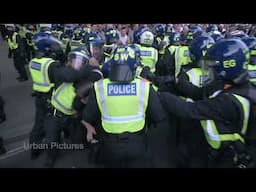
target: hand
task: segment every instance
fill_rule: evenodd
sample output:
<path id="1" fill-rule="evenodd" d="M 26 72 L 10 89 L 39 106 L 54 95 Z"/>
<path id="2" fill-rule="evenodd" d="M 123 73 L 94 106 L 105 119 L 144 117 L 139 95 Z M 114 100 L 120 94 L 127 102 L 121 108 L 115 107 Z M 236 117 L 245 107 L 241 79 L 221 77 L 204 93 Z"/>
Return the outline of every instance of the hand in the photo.
<path id="1" fill-rule="evenodd" d="M 94 140 L 93 135 L 96 135 L 97 134 L 94 127 L 89 123 L 83 120 L 81 122 L 86 129 L 87 129 L 87 133 L 86 138 L 89 143 L 90 143 Z"/>
<path id="2" fill-rule="evenodd" d="M 147 66 L 143 67 L 141 67 L 142 69 L 139 75 L 143 78 L 146 78 L 146 80 L 148 76 L 149 77 L 151 73 L 150 70 L 151 69 Z"/>
<path id="3" fill-rule="evenodd" d="M 99 66 L 99 62 L 95 59 L 97 58 L 91 57 L 89 60 L 89 65 L 98 67 Z"/>

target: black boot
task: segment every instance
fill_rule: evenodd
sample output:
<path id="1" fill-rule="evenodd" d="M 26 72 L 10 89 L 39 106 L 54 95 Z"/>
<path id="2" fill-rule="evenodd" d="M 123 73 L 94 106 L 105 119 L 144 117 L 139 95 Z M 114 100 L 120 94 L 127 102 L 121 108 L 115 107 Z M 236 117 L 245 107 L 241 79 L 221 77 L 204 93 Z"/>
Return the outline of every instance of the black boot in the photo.
<path id="1" fill-rule="evenodd" d="M 31 160 L 33 160 L 37 159 L 42 152 L 44 150 L 38 149 L 31 149 Z"/>
<path id="2" fill-rule="evenodd" d="M 57 149 L 48 149 L 47 152 L 46 159 L 44 164 L 45 168 L 53 168 L 55 161 L 57 157 Z"/>
<path id="3" fill-rule="evenodd" d="M 21 77 L 21 78 L 17 80 L 20 82 L 27 81 L 29 79 L 26 77 Z"/>

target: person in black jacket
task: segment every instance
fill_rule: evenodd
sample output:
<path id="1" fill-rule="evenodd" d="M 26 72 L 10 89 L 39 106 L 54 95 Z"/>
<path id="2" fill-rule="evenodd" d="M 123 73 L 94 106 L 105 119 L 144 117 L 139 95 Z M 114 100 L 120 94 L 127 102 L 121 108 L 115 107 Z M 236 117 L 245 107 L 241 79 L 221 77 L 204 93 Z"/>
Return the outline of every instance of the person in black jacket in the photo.
<path id="1" fill-rule="evenodd" d="M 168 121 L 155 91 L 147 81 L 135 78 L 135 64 L 137 63 L 135 57 L 135 52 L 127 47 L 117 47 L 114 51 L 114 55 L 111 61 L 110 70 L 108 78 L 95 82 L 92 90 L 89 95 L 87 106 L 83 112 L 83 123 L 87 129 L 87 140 L 90 142 L 94 141 L 93 133 L 102 134 L 103 142 L 103 151 L 104 167 L 172 167 L 174 162 L 171 161 L 170 153 L 166 153 L 166 150 L 161 150 L 157 144 L 150 143 L 149 138 L 149 134 L 154 134 L 156 130 L 160 129 L 167 130 L 165 127 L 169 127 Z M 105 116 L 99 106 L 98 97 L 96 98 L 98 92 L 97 85 L 106 82 L 111 86 L 107 86 L 102 90 L 110 92 L 106 96 L 106 104 L 108 99 L 114 99 L 118 102 L 122 102 L 121 99 L 126 99 L 127 98 L 131 100 L 135 99 L 134 95 L 127 95 L 132 91 L 137 95 L 144 89 L 126 89 L 121 93 L 121 89 L 115 89 L 115 97 L 111 97 L 111 90 L 107 87 L 120 85 L 136 87 L 139 82 L 145 83 L 148 88 L 148 102 L 144 100 L 141 100 L 139 105 L 141 105 L 142 101 L 148 103 L 147 107 L 142 118 L 145 118 L 145 123 L 139 125 L 132 122 L 141 121 L 137 119 L 132 120 L 135 115 L 128 115 L 129 120 L 124 120 L 127 116 L 116 114 L 113 114 L 113 119 Z M 156 138 L 156 142 L 160 142 L 164 148 L 171 150 L 169 145 L 163 145 L 168 143 L 166 142 L 167 136 L 166 137 Z M 108 105 L 108 110 L 119 110 L 116 112 L 123 113 L 117 108 L 122 106 L 120 105 L 116 106 Z M 131 107 L 136 109 L 132 111 L 137 111 L 137 106 L 125 103 Z M 115 126 L 124 130 L 115 129 L 111 127 Z M 118 125 L 118 121 L 124 121 L 125 125 L 122 123 Z M 104 121 L 111 123 L 113 126 L 109 126 Z M 126 54 L 128 54 L 128 57 L 119 57 Z M 125 114 L 133 113 L 126 109 L 127 110 Z M 136 125 L 140 129 L 134 130 Z M 126 93 L 127 97 L 123 97 Z M 126 126 L 129 124 L 133 126 Z M 136 105 L 136 99 L 134 103 Z"/>
<path id="2" fill-rule="evenodd" d="M 77 71 L 63 63 L 64 54 L 61 48 L 61 43 L 55 38 L 45 33 L 39 33 L 34 35 L 34 39 L 33 40 L 37 49 L 35 58 L 30 61 L 29 68 L 33 82 L 33 96 L 35 96 L 36 113 L 35 118 L 35 123 L 32 130 L 30 134 L 30 144 L 35 143 L 41 143 L 45 133 L 44 128 L 44 122 L 45 116 L 48 112 L 50 108 L 49 104 L 52 92 L 55 87 L 55 84 L 61 82 L 73 82 L 80 79 L 87 77 L 93 69 L 98 68 L 88 65 L 81 69 L 82 70 Z M 41 150 L 32 149 L 31 158 L 33 159 L 37 158 L 41 151 Z"/>
<path id="3" fill-rule="evenodd" d="M 17 80 L 21 82 L 23 81 L 27 81 L 28 79 L 27 73 L 25 67 L 26 61 L 24 49 L 24 45 L 20 36 L 16 31 L 15 25 L 14 24 L 11 24 L 7 25 L 7 40 L 9 48 L 8 58 L 13 58 L 14 65 L 20 76 L 16 78 L 18 79 Z"/>
<path id="4" fill-rule="evenodd" d="M 252 114 L 249 107 L 256 103 L 255 97 L 256 91 L 248 82 L 248 75 L 247 71 L 244 67 L 249 63 L 249 51 L 247 46 L 239 39 L 227 39 L 218 42 L 208 49 L 205 59 L 206 66 L 208 66 L 210 71 L 210 76 L 212 81 L 222 81 L 224 85 L 222 89 L 216 88 L 212 95 L 205 99 L 192 102 L 187 102 L 170 93 L 160 93 L 160 97 L 163 105 L 170 114 L 174 114 L 181 118 L 199 120 L 205 135 L 209 147 L 208 154 L 208 167 L 235 167 L 239 168 L 244 167 L 255 167 L 255 161 L 250 153 L 246 144 L 249 131 L 250 117 Z"/>

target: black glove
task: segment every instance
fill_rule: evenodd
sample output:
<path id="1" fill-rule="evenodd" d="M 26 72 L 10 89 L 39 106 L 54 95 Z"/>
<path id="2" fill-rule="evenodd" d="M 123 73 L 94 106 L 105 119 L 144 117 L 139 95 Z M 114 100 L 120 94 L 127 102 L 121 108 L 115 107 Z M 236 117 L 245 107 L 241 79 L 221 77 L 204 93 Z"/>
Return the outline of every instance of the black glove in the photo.
<path id="1" fill-rule="evenodd" d="M 210 96 L 216 91 L 219 90 L 223 90 L 224 88 L 224 82 L 220 80 L 215 80 L 217 81 L 214 81 L 210 83 L 205 86 L 205 96 L 209 97 Z"/>
<path id="2" fill-rule="evenodd" d="M 150 72 L 149 72 L 146 77 L 146 79 L 147 79 L 152 82 L 154 83 L 152 84 L 154 84 L 156 77 L 154 73 Z"/>
<path id="3" fill-rule="evenodd" d="M 149 78 L 147 78 L 148 76 L 151 72 L 150 73 L 150 69 L 147 65 L 145 68 L 144 66 L 140 74 L 140 77 L 147 79 Z"/>
<path id="4" fill-rule="evenodd" d="M 252 158 L 250 154 L 246 153 L 240 153 L 242 154 L 237 154 L 234 158 L 234 163 L 236 168 L 255 168 L 255 163 Z"/>
<path id="5" fill-rule="evenodd" d="M 175 81 L 175 77 L 170 75 L 166 76 L 164 76 L 163 82 L 167 84 L 172 83 L 176 82 Z"/>
<path id="6" fill-rule="evenodd" d="M 100 68 L 96 66 L 86 65 L 87 66 L 83 66 L 80 70 L 81 75 L 82 73 L 82 78 L 87 78 L 90 74 L 92 71 L 92 70 L 96 70 L 96 69 L 100 70 Z"/>

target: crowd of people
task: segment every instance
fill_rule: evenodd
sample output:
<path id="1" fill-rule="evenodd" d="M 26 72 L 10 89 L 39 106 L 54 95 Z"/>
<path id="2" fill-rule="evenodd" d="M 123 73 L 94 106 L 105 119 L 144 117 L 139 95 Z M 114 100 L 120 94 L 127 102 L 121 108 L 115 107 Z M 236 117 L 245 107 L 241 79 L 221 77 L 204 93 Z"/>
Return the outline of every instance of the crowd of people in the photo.
<path id="1" fill-rule="evenodd" d="M 34 123 L 29 140 L 30 144 L 38 144 L 45 143 L 49 147 L 45 149 L 31 149 L 31 159 L 36 160 L 42 152 L 46 152 L 45 167 L 53 167 L 59 153 L 58 147 L 50 144 L 67 142 L 84 144 L 90 151 L 89 157 L 95 165 L 107 167 L 223 167 L 248 168 L 255 167 L 256 159 L 255 131 L 256 119 L 256 25 L 248 24 L 35 24 L 6 24 L 1 26 L 2 38 L 7 41 L 9 48 L 8 58 L 13 58 L 14 66 L 19 75 L 16 79 L 21 82 L 31 79 L 33 83 L 33 96 L 35 100 L 36 111 Z M 24 67 L 28 64 L 29 71 Z"/>

